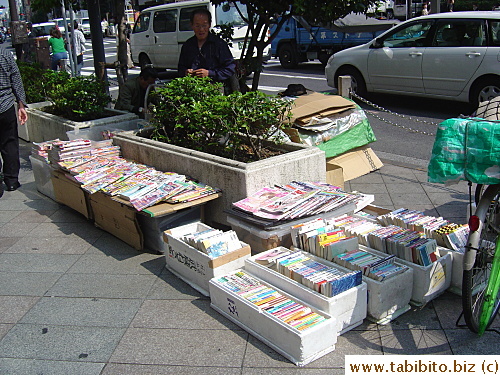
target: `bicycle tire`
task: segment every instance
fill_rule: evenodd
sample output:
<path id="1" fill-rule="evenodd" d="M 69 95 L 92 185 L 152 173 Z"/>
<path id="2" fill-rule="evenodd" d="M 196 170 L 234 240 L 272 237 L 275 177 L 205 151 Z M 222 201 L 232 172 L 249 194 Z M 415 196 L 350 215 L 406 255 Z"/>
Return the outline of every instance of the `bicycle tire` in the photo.
<path id="1" fill-rule="evenodd" d="M 487 287 L 492 265 L 492 261 L 495 249 L 496 238 L 499 236 L 500 212 L 500 185 L 491 185 L 486 188 L 476 209 L 475 216 L 480 222 L 476 230 L 472 230 L 473 226 L 471 221 L 476 219 L 472 216 L 470 222 L 471 230 L 467 243 L 467 248 L 464 257 L 464 266 L 462 288 L 462 301 L 465 321 L 470 330 L 478 334 L 480 330 L 480 319 L 481 313 L 485 299 L 485 291 Z M 495 318 L 500 308 L 500 294 L 497 293 L 489 322 L 483 329 L 489 327 Z"/>

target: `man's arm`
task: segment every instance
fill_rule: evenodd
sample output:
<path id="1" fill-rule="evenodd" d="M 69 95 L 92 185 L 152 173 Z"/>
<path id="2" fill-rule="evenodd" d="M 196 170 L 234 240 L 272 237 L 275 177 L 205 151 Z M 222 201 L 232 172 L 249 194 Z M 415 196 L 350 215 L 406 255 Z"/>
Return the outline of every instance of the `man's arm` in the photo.
<path id="1" fill-rule="evenodd" d="M 26 105 L 26 98 L 25 91 L 23 85 L 21 76 L 17 65 L 12 54 L 8 54 L 8 60 L 11 67 L 11 73 L 10 77 L 12 89 L 14 95 L 18 104 L 18 120 L 22 126 L 26 122 L 28 117 L 27 113 L 25 109 Z"/>
<path id="2" fill-rule="evenodd" d="M 217 81 L 223 81 L 229 78 L 234 75 L 236 68 L 236 64 L 227 44 L 227 43 L 222 40 L 220 40 L 215 47 L 219 49 L 219 62 L 218 66 L 214 69 L 209 71 L 209 76 Z"/>

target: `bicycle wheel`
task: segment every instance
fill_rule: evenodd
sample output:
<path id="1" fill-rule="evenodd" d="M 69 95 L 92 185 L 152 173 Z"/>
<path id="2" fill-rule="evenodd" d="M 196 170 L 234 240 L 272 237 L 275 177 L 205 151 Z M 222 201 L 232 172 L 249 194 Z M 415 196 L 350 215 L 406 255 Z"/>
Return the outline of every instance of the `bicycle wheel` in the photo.
<path id="1" fill-rule="evenodd" d="M 467 248 L 464 258 L 464 267 L 462 289 L 462 298 L 465 321 L 470 330 L 476 333 L 483 332 L 493 321 L 500 307 L 500 295 L 497 288 L 493 296 L 487 296 L 488 283 L 491 273 L 496 241 L 500 231 L 500 204 L 499 199 L 500 185 L 491 185 L 485 189 L 475 213 L 469 220 L 470 233 L 467 243 Z M 486 322 L 481 323 L 481 315 L 485 302 L 491 305 L 491 314 Z"/>

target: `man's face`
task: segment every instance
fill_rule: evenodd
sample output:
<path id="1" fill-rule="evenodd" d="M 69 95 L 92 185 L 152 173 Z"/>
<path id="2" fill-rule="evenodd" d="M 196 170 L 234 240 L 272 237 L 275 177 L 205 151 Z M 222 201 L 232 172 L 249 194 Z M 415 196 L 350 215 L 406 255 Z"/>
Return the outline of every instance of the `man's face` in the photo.
<path id="1" fill-rule="evenodd" d="M 205 41 L 207 38 L 210 31 L 210 24 L 208 16 L 204 14 L 196 14 L 194 17 L 192 25 L 191 25 L 193 29 L 198 40 L 199 41 Z"/>
<path id="2" fill-rule="evenodd" d="M 140 86 L 144 89 L 147 89 L 148 86 L 155 83 L 155 78 L 151 78 L 145 79 L 141 77 L 139 79 Z"/>

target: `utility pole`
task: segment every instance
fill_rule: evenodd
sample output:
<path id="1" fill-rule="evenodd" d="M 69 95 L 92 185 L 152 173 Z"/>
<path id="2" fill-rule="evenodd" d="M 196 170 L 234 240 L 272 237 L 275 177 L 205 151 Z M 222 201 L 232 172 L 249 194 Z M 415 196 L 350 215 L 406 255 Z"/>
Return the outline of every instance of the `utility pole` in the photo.
<path id="1" fill-rule="evenodd" d="M 11 18 L 10 27 L 11 31 L 11 35 L 13 35 L 14 27 L 14 22 L 19 21 L 19 13 L 17 7 L 16 0 L 9 0 L 10 20 Z M 18 43 L 15 44 L 13 43 L 13 47 L 15 48 L 16 56 L 17 59 L 21 59 L 22 53 L 22 44 Z M 11 38 L 14 43 L 15 38 Z"/>

